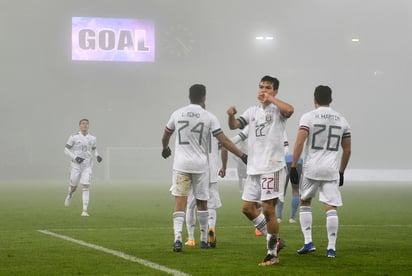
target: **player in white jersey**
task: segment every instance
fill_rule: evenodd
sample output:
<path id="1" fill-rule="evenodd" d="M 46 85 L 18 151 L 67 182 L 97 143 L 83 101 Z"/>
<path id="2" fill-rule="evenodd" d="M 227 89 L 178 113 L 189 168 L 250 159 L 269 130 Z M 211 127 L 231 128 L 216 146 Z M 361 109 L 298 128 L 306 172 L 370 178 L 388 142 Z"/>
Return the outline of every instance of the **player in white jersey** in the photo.
<path id="1" fill-rule="evenodd" d="M 293 154 L 293 158 L 291 166 L 290 177 L 291 182 L 295 184 L 299 184 L 299 175 L 296 168 L 304 147 L 305 148 L 302 179 L 300 183 L 300 220 L 301 228 L 304 238 L 304 246 L 297 251 L 298 254 L 305 254 L 317 250 L 312 239 L 312 216 L 311 201 L 319 190 L 319 201 L 323 203 L 326 214 L 326 227 L 328 238 L 328 243 L 326 252 L 326 256 L 333 258 L 336 256 L 336 242 L 338 230 L 338 220 L 337 207 L 343 205 L 339 188 L 344 183 L 344 172 L 350 159 L 351 151 L 351 136 L 350 127 L 347 121 L 344 117 L 329 106 L 332 101 L 332 90 L 327 86 L 321 85 L 315 88 L 314 97 L 315 110 L 306 113 L 301 117 Z"/>
<path id="2" fill-rule="evenodd" d="M 249 126 L 245 126 L 238 134 L 231 138 L 231 141 L 236 145 L 244 152 L 247 154 L 247 138 L 249 130 Z M 244 185 L 246 181 L 247 175 L 246 171 L 247 167 L 243 162 L 238 162 L 241 160 L 236 160 L 238 179 L 238 184 L 240 193 L 243 193 Z"/>
<path id="3" fill-rule="evenodd" d="M 88 211 L 90 187 L 91 181 L 93 162 L 93 158 L 96 158 L 99 163 L 103 160 L 99 154 L 96 147 L 96 137 L 88 133 L 89 127 L 89 123 L 88 119 L 82 119 L 79 123 L 80 131 L 77 133 L 70 136 L 67 142 L 64 150 L 65 154 L 71 158 L 71 162 L 70 183 L 68 189 L 68 194 L 65 200 L 65 207 L 69 206 L 74 192 L 76 191 L 78 184 L 82 184 L 82 194 L 83 210 L 80 216 L 89 216 Z"/>
<path id="4" fill-rule="evenodd" d="M 162 144 L 163 148 L 162 153 L 163 158 L 167 158 L 171 155 L 171 151 L 169 147 L 169 142 L 172 135 L 176 130 L 177 136 L 175 140 L 175 152 L 173 164 L 173 175 L 171 193 L 175 198 L 175 207 L 173 215 L 174 241 L 173 249 L 176 253 L 182 251 L 182 236 L 183 226 L 188 195 L 191 189 L 196 199 L 197 211 L 197 215 L 200 227 L 200 248 L 208 248 L 207 240 L 208 220 L 207 201 L 209 197 L 208 187 L 209 185 L 209 149 L 211 134 L 227 149 L 247 162 L 247 156 L 235 146 L 223 132 L 217 119 L 217 117 L 205 109 L 206 89 L 204 85 L 199 84 L 195 84 L 190 87 L 189 93 L 190 104 L 174 111 L 166 125 L 162 138 Z"/>
<path id="5" fill-rule="evenodd" d="M 267 230 L 267 255 L 260 264 L 264 266 L 279 263 L 278 252 L 284 245 L 283 242 L 279 237 L 279 225 L 276 219 L 275 208 L 278 199 L 283 201 L 283 189 L 286 177 L 284 141 L 285 124 L 287 119 L 293 114 L 293 106 L 277 98 L 279 82 L 277 79 L 270 76 L 264 76 L 259 83 L 258 99 L 260 104 L 249 108 L 238 118 L 234 118 L 237 111 L 235 107 L 231 107 L 227 110 L 229 126 L 231 129 L 242 128 L 249 124 L 248 145 L 248 151 L 247 178 L 242 196 L 242 211 L 254 224 L 260 231 L 265 230 L 262 226 L 266 224 Z M 257 204 L 262 201 L 262 215 L 257 208 Z"/>
<path id="6" fill-rule="evenodd" d="M 246 125 L 238 134 L 231 138 L 232 142 L 236 145 L 247 143 L 246 139 L 247 140 L 249 132 L 249 125 Z M 276 207 L 276 214 L 278 223 L 282 222 L 281 221 L 281 214 L 283 207 L 283 201 L 278 200 Z M 257 225 L 262 229 L 262 231 L 255 227 L 255 235 L 260 236 L 267 235 L 266 224 L 261 224 Z M 285 156 L 288 152 L 289 144 L 287 139 L 286 130 L 284 133 L 284 146 Z M 241 179 L 239 172 L 240 169 L 244 170 L 244 176 L 245 174 L 244 180 L 246 180 L 246 165 L 242 163 L 243 167 L 238 164 L 238 171 L 239 183 Z M 288 176 L 285 182 L 284 195 L 286 195 L 286 188 L 288 180 Z M 261 211 L 261 203 L 256 203 L 257 208 Z M 226 154 L 227 156 L 227 151 L 224 149 L 222 149 L 222 155 Z M 241 189 L 241 193 L 243 193 L 243 189 L 244 185 L 240 185 Z M 298 200 L 297 204 L 299 204 L 299 195 L 297 195 L 297 200 Z M 288 163 L 290 167 L 290 162 Z M 248 151 L 243 151 L 246 152 Z"/>
<path id="7" fill-rule="evenodd" d="M 210 173 L 209 188 L 209 197 L 207 202 L 208 210 L 208 246 L 214 248 L 215 248 L 217 243 L 216 234 L 216 230 L 217 214 L 216 210 L 222 206 L 218 186 L 218 175 L 223 178 L 226 172 L 227 158 L 222 157 L 222 166 L 219 170 L 219 149 L 220 145 L 216 139 L 212 137 L 209 155 L 209 169 Z M 192 247 L 195 246 L 195 242 L 194 233 L 196 221 L 196 200 L 191 190 L 191 192 L 188 197 L 186 213 L 186 224 L 188 235 L 188 241 L 184 244 Z"/>

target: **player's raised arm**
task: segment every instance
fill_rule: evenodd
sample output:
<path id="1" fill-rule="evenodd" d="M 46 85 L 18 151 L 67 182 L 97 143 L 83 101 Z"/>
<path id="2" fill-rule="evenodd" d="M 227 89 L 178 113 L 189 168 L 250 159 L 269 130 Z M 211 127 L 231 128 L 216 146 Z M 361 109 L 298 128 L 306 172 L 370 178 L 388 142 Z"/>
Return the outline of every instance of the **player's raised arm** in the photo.
<path id="1" fill-rule="evenodd" d="M 282 115 L 287 118 L 291 117 L 294 112 L 294 107 L 291 105 L 281 100 L 276 97 L 274 97 L 272 102 L 278 107 Z"/>
<path id="2" fill-rule="evenodd" d="M 241 127 L 241 124 L 239 120 L 235 118 L 235 114 L 237 113 L 235 106 L 231 106 L 227 111 L 228 119 L 228 124 L 230 129 L 236 129 Z"/>

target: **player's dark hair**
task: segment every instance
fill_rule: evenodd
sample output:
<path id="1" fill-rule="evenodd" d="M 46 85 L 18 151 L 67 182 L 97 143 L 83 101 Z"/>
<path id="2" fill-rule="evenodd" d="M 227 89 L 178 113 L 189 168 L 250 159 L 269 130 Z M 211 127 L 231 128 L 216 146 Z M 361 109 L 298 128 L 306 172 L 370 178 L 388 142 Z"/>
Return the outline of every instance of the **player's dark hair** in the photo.
<path id="1" fill-rule="evenodd" d="M 273 84 L 273 89 L 276 90 L 279 88 L 279 80 L 277 78 L 267 75 L 263 77 L 260 82 L 268 82 Z"/>
<path id="2" fill-rule="evenodd" d="M 81 119 L 79 122 L 79 126 L 83 121 L 87 121 L 85 122 L 89 123 L 89 120 L 85 118 Z"/>
<path id="3" fill-rule="evenodd" d="M 189 90 L 189 98 L 191 103 L 196 104 L 201 103 L 203 99 L 206 95 L 206 88 L 204 85 L 200 84 L 195 84 L 191 86 Z"/>
<path id="4" fill-rule="evenodd" d="M 315 101 L 320 105 L 329 105 L 332 101 L 332 91 L 330 87 L 328 86 L 322 85 L 320 85 L 315 88 L 314 95 Z"/>

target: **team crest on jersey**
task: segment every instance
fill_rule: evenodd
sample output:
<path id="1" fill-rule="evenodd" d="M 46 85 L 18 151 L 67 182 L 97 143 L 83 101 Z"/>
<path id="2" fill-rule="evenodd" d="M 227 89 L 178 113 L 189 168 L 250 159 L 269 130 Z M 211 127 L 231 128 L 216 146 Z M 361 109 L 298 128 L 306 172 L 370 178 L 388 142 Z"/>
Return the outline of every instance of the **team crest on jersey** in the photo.
<path id="1" fill-rule="evenodd" d="M 272 120 L 272 114 L 266 114 L 266 119 L 265 117 L 266 121 L 267 122 L 273 121 Z"/>

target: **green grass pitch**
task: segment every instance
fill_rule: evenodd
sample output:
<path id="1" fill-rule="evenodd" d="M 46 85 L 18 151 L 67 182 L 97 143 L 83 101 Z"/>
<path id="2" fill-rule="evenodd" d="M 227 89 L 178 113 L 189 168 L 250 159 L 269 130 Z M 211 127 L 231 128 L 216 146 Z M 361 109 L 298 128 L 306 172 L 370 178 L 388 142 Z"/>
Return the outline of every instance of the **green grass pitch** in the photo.
<path id="1" fill-rule="evenodd" d="M 295 251 L 303 245 L 303 239 L 299 224 L 281 223 L 281 237 L 286 240 L 286 248 L 280 252 L 280 265 L 259 268 L 258 264 L 266 254 L 264 237 L 255 237 L 253 226 L 240 211 L 241 201 L 236 182 L 220 182 L 220 188 L 223 207 L 218 210 L 217 235 L 217 248 L 205 250 L 185 247 L 182 253 L 172 253 L 173 233 L 171 217 L 175 201 L 168 191 L 169 183 L 97 182 L 92 185 L 89 211 L 91 217 L 81 217 L 81 188 L 76 192 L 69 208 L 63 206 L 67 183 L 62 181 L 29 182 L 1 181 L 0 189 L 0 275 L 166 275 L 170 274 L 183 275 L 372 275 L 412 275 L 412 213 L 409 202 L 412 192 L 412 183 L 346 183 L 342 190 L 344 206 L 338 210 L 340 225 L 337 244 L 337 259 L 325 258 L 327 240 L 323 207 L 316 199 L 313 203 L 314 225 L 313 236 L 317 251 L 307 255 L 297 255 Z M 39 232 L 44 230 L 85 243 L 81 244 Z M 290 190 L 289 189 L 283 214 L 286 218 L 290 210 Z M 112 255 L 102 249 L 111 250 L 118 253 Z M 199 245 L 199 234 L 197 226 L 196 238 Z M 118 255 L 123 254 L 129 258 L 123 258 Z"/>

